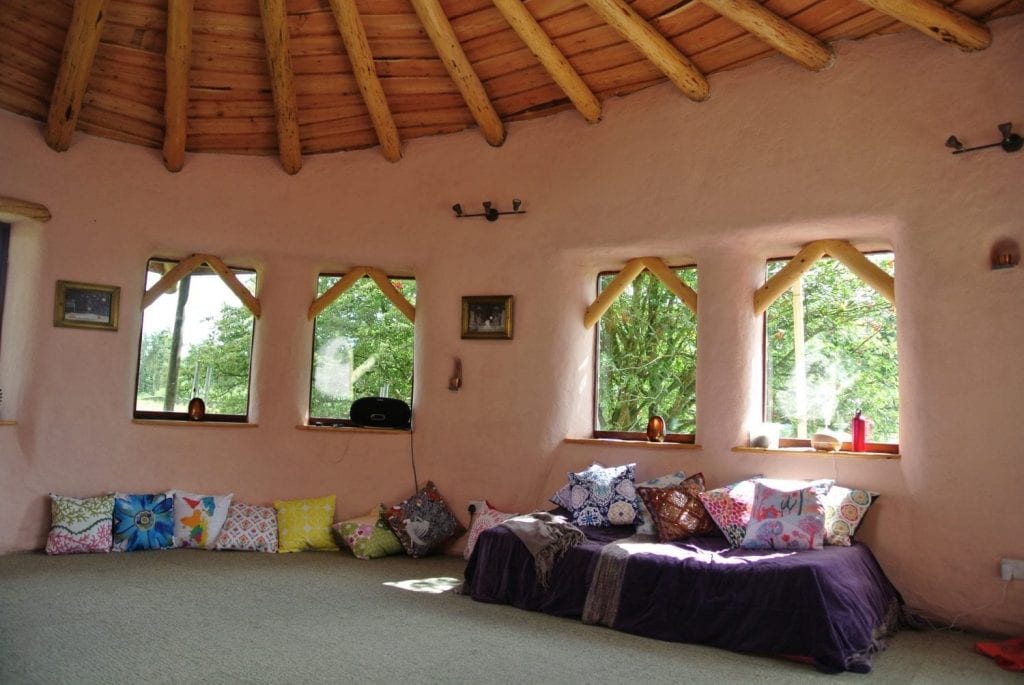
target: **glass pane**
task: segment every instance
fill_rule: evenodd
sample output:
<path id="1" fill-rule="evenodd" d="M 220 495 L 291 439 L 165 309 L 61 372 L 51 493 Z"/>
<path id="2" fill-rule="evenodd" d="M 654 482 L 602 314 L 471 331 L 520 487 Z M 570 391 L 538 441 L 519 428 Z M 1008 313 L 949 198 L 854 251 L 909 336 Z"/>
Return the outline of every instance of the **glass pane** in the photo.
<path id="1" fill-rule="evenodd" d="M 204 266 L 181 280 L 174 289 L 161 295 L 144 313 L 136 403 L 136 411 L 178 412 L 185 413 L 191 397 L 204 399 L 207 414 L 247 415 L 254 317 L 216 273 Z M 146 289 L 151 287 L 177 263 L 152 259 L 148 265 Z M 251 271 L 231 269 L 250 292 L 255 292 L 256 274 Z"/>
<path id="2" fill-rule="evenodd" d="M 354 399 L 367 396 L 397 398 L 411 404 L 412 398 L 414 348 L 414 325 L 387 298 L 370 278 L 362 278 L 317 316 L 314 331 L 312 384 L 310 396 L 310 417 L 316 419 L 348 419 L 350 407 Z M 391 279 L 392 284 L 415 306 L 416 282 L 412 279 Z M 340 276 L 322 276 L 318 280 L 318 294 L 324 293 L 339 280 Z"/>
<path id="3" fill-rule="evenodd" d="M 599 322 L 598 387 L 597 430 L 644 432 L 650 415 L 659 414 L 665 419 L 667 433 L 695 434 L 696 316 L 656 278 L 645 271 L 627 287 Z M 696 289 L 698 272 L 694 266 L 676 270 L 676 274 L 690 287 Z M 616 274 L 599 276 L 599 288 L 603 291 Z"/>
<path id="4" fill-rule="evenodd" d="M 794 288 L 788 291 L 766 311 L 766 421 L 781 424 L 782 437 L 807 438 L 824 428 L 850 434 L 850 420 L 859 407 L 869 421 L 867 437 L 868 442 L 898 443 L 898 362 L 896 346 L 895 308 L 835 259 L 827 258 L 819 261 L 803 275 L 802 282 L 795 290 L 802 291 L 803 312 L 794 311 Z M 865 255 L 890 275 L 894 274 L 893 253 Z M 781 261 L 768 264 L 768 278 L 778 272 L 787 262 Z"/>

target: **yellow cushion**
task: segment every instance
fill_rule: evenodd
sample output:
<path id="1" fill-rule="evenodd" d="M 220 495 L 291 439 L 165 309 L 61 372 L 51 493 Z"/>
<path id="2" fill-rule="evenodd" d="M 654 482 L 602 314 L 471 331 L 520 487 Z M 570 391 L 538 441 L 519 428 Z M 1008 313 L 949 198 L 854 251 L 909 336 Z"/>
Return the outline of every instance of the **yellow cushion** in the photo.
<path id="1" fill-rule="evenodd" d="M 338 548 L 333 539 L 331 531 L 335 513 L 335 495 L 319 498 L 295 500 L 275 500 L 274 505 L 277 515 L 279 546 L 278 553 L 308 551 L 336 551 Z"/>

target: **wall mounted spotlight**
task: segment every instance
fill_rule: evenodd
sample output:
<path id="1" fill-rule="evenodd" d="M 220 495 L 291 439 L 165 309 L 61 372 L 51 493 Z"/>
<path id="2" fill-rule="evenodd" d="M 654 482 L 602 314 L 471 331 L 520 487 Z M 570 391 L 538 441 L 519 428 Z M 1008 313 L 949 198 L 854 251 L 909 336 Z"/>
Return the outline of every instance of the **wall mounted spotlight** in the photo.
<path id="1" fill-rule="evenodd" d="M 501 211 L 494 207 L 491 201 L 485 201 L 482 203 L 483 211 L 478 213 L 464 213 L 462 206 L 458 202 L 451 207 L 457 218 L 483 217 L 492 222 L 497 220 L 501 215 L 518 214 L 524 214 L 527 212 L 521 209 L 522 201 L 519 199 L 512 199 L 512 210 Z"/>
<path id="2" fill-rule="evenodd" d="M 1015 152 L 1021 150 L 1024 145 L 1024 139 L 1021 135 L 1012 132 L 1012 122 L 1007 122 L 998 125 L 998 129 L 1002 135 L 1002 139 L 997 142 L 989 144 L 967 148 L 959 140 L 955 135 L 951 135 L 946 141 L 945 146 L 953 149 L 952 154 L 959 154 L 998 146 L 1007 152 Z"/>

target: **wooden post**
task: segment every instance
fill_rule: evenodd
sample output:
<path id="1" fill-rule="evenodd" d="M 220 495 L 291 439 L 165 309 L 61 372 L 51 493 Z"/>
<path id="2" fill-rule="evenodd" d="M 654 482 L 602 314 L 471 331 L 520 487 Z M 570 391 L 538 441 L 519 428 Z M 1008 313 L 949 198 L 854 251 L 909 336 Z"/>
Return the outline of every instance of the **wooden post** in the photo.
<path id="1" fill-rule="evenodd" d="M 681 281 L 673 270 L 669 268 L 663 260 L 657 257 L 647 257 L 642 259 L 644 266 L 670 290 L 695 314 L 697 313 L 698 299 L 697 293 L 685 283 Z"/>
<path id="2" fill-rule="evenodd" d="M 629 261 L 619 273 L 599 295 L 586 311 L 584 317 L 584 326 L 589 329 L 594 325 L 614 302 L 625 288 L 646 268 L 642 258 L 636 258 Z"/>
<path id="3" fill-rule="evenodd" d="M 866 284 L 895 306 L 895 285 L 894 278 L 872 262 L 862 253 L 847 242 L 839 240 L 825 240 L 820 242 L 824 244 L 826 253 L 837 259 Z"/>
<path id="4" fill-rule="evenodd" d="M 47 207 L 41 204 L 16 198 L 0 196 L 0 219 L 7 220 L 16 220 L 27 219 L 42 222 L 47 222 L 53 217 Z"/>
<path id="5" fill-rule="evenodd" d="M 279 154 L 282 165 L 287 173 L 294 174 L 301 170 L 302 158 L 296 96 L 289 50 L 289 36 L 285 0 L 259 0 L 259 4 L 265 40 L 265 46 L 275 108 Z"/>
<path id="6" fill-rule="evenodd" d="M 783 293 L 792 286 L 794 282 L 818 260 L 825 254 L 825 248 L 824 241 L 815 241 L 805 246 L 791 259 L 787 265 L 755 292 L 753 300 L 755 316 L 761 316 L 768 307 Z"/>
<path id="7" fill-rule="evenodd" d="M 165 58 L 166 81 L 165 94 L 165 133 L 163 147 L 164 164 L 169 171 L 176 172 L 183 168 L 186 145 L 189 76 L 191 59 L 193 0 L 168 0 L 167 21 L 167 40 Z"/>
<path id="8" fill-rule="evenodd" d="M 781 53 L 809 69 L 816 71 L 826 69 L 833 64 L 835 57 L 830 47 L 777 15 L 755 0 L 700 0 L 703 4 L 734 22 Z"/>
<path id="9" fill-rule="evenodd" d="M 955 45 L 965 51 L 975 51 L 987 48 L 991 42 L 991 32 L 985 25 L 957 11 L 951 7 L 937 0 L 861 0 L 862 3 L 890 16 L 936 40 Z"/>

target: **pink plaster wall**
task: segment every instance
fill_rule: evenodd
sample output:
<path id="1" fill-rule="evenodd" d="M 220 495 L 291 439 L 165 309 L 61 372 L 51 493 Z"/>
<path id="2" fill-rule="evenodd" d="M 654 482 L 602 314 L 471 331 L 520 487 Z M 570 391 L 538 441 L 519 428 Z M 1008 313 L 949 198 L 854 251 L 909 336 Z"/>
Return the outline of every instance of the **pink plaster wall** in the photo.
<path id="1" fill-rule="evenodd" d="M 568 471 L 590 463 L 636 461 L 641 478 L 680 468 L 703 471 L 712 485 L 755 472 L 781 476 L 826 476 L 883 493 L 861 532 L 912 607 L 947 621 L 1018 634 L 1024 631 L 1024 583 L 1013 583 L 1000 603 L 999 557 L 1024 558 L 1024 457 L 1018 432 L 1024 411 L 1024 269 L 990 272 L 986 260 L 991 243 L 1002 236 L 1024 242 L 1024 156 L 996 150 L 954 157 L 942 145 L 952 132 L 971 145 L 995 139 L 997 123 L 1010 120 L 1024 129 L 1024 92 L 1009 79 L 1024 66 L 1024 17 L 994 22 L 994 46 L 970 55 L 912 33 L 837 45 L 838 64 L 825 73 L 809 73 L 779 57 L 712 77 L 711 101 L 694 105 L 667 84 L 606 103 L 603 123 L 590 127 L 574 112 L 511 126 L 505 146 L 491 149 L 476 131 L 409 142 L 402 163 L 388 164 L 376 150 L 306 158 L 300 174 L 288 177 L 273 159 L 190 155 L 181 174 L 164 172 L 158 152 L 78 135 L 62 155 L 44 146 L 39 123 L 0 112 L 0 194 L 43 202 L 55 216 L 47 225 L 16 224 L 0 370 L 1 418 L 18 420 L 0 433 L 0 552 L 39 548 L 48 527 L 46 492 L 77 494 L 179 487 L 257 501 L 336 493 L 341 517 L 411 494 L 409 436 L 303 431 L 312 327 L 304 317 L 318 272 L 368 264 L 418 277 L 415 455 L 420 482 L 433 479 L 462 515 L 466 500 L 485 497 L 500 508 L 525 510 L 542 504 Z M 902 460 L 882 461 L 735 454 L 759 408 L 759 327 L 749 304 L 766 259 L 818 238 L 839 238 L 896 249 L 902 410 Z M 580 325 L 598 271 L 645 254 L 697 261 L 700 269 L 699 451 L 564 444 L 563 438 L 590 434 L 592 334 Z M 146 258 L 205 252 L 263 270 L 251 413 L 258 427 L 154 426 L 130 421 Z M 53 282 L 59 278 L 121 285 L 121 325 L 117 334 L 52 327 Z M 516 297 L 515 340 L 505 342 L 459 340 L 460 295 L 507 293 Z M 452 219 L 449 205 L 523 197 L 528 215 L 491 222 Z M 463 359 L 466 386 L 456 394 L 446 390 L 454 355 Z"/>

